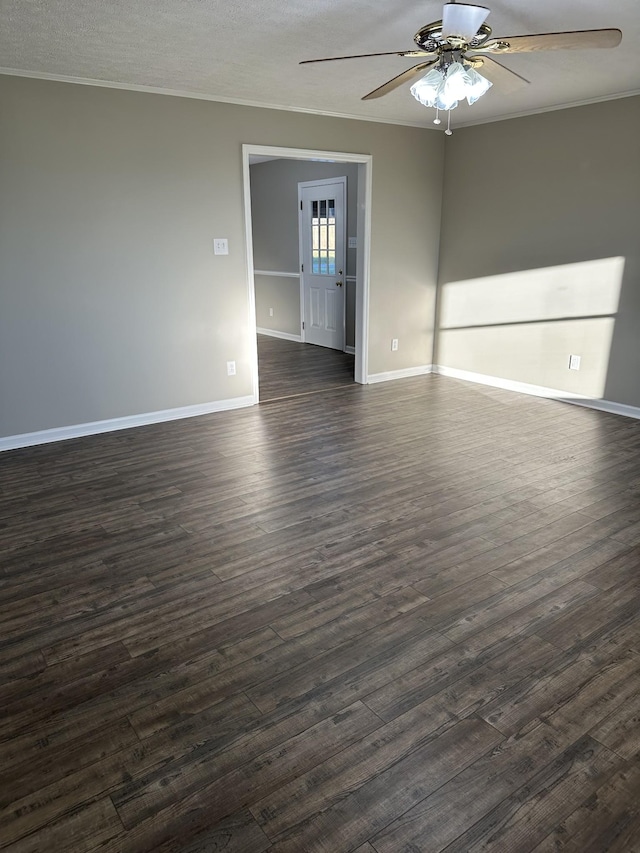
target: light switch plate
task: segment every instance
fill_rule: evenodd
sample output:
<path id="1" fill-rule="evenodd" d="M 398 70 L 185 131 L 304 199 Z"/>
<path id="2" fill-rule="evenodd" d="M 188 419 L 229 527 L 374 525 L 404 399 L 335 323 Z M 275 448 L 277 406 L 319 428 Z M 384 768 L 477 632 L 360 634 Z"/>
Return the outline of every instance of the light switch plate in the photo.
<path id="1" fill-rule="evenodd" d="M 579 370 L 581 363 L 581 356 L 577 355 L 570 355 L 569 360 L 569 369 L 574 370 Z"/>
<path id="2" fill-rule="evenodd" d="M 228 240 L 225 238 L 214 238 L 213 242 L 214 244 L 214 255 L 229 255 L 228 244 Z"/>

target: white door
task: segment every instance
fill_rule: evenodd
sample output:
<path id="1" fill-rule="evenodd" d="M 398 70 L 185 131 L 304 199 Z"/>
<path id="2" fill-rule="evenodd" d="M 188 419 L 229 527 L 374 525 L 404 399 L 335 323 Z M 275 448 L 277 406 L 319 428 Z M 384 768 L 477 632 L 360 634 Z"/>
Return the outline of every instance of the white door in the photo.
<path id="1" fill-rule="evenodd" d="M 345 315 L 345 238 L 346 226 L 345 215 L 346 177 L 325 180 L 299 183 L 301 262 L 301 311 L 303 324 L 302 338 L 305 342 L 344 351 L 345 335 L 344 321 Z"/>

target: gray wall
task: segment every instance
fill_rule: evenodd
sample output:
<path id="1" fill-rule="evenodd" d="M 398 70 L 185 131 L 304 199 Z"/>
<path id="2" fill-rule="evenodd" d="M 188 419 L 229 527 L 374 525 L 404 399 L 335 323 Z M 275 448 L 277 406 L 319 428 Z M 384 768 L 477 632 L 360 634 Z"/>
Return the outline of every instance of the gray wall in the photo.
<path id="1" fill-rule="evenodd" d="M 431 362 L 443 161 L 443 136 L 427 130 L 0 75 L 0 437 L 183 406 L 226 400 L 251 394 L 251 358 L 256 344 L 251 335 L 244 228 L 241 144 L 248 143 L 373 154 L 373 182 L 369 370 L 372 374 Z M 212 237 L 228 237 L 230 255 L 213 256 Z M 237 361 L 237 376 L 226 376 L 226 360 Z M 389 351 L 392 337 L 400 337 L 400 351 Z"/>
<path id="2" fill-rule="evenodd" d="M 260 329 L 284 333 L 288 335 L 300 336 L 301 332 L 300 303 L 300 279 L 291 277 L 255 275 L 256 325 Z M 269 314 L 271 308 L 273 312 L 273 317 Z"/>
<path id="3" fill-rule="evenodd" d="M 356 236 L 357 212 L 358 164 L 325 163 L 280 159 L 251 165 L 251 185 L 254 267 L 258 270 L 297 273 L 299 265 L 298 227 L 298 182 L 320 180 L 343 176 L 347 176 L 347 236 Z M 261 276 L 256 276 L 256 317 L 258 327 L 296 335 L 300 335 L 300 295 L 299 280 Z M 355 282 L 346 282 L 346 344 L 352 346 L 355 342 Z M 346 249 L 348 276 L 356 276 L 356 249 Z M 269 308 L 273 308 L 273 317 L 269 313 Z"/>
<path id="4" fill-rule="evenodd" d="M 290 272 L 297 272 L 299 260 L 298 243 L 298 182 L 321 180 L 343 176 L 347 176 L 347 236 L 356 236 L 358 170 L 357 164 L 339 163 L 322 163 L 283 159 L 279 159 L 251 165 L 251 186 L 253 229 L 254 265 L 256 269 Z M 347 274 L 355 275 L 356 249 L 347 250 Z"/>
<path id="5" fill-rule="evenodd" d="M 447 140 L 440 259 L 439 324 L 436 361 L 441 365 L 632 405 L 640 407 L 640 351 L 638 329 L 640 314 L 640 98 L 634 97 L 458 130 Z M 582 355 L 581 371 L 568 370 L 569 354 Z"/>
<path id="6" fill-rule="evenodd" d="M 373 154 L 373 174 L 369 372 L 373 374 L 428 364 L 431 360 L 445 138 L 431 131 L 0 75 L 0 436 L 248 396 L 251 392 L 252 339 L 244 235 L 241 146 L 242 142 Z M 440 260 L 440 331 L 436 361 L 447 366 L 640 406 L 640 351 L 637 330 L 640 308 L 638 225 L 640 218 L 640 98 L 636 97 L 458 130 L 447 141 Z M 230 256 L 213 256 L 212 237 L 228 237 Z M 571 352 L 582 355 L 582 370 L 570 373 L 565 365 Z M 226 360 L 237 361 L 237 376 L 226 376 Z M 389 351 L 392 337 L 401 339 L 398 353 Z"/>

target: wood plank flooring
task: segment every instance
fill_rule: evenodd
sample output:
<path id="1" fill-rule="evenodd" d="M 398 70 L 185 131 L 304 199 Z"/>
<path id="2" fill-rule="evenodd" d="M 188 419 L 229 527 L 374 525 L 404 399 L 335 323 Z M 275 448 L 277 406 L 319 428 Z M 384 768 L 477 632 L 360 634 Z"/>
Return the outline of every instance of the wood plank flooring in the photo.
<path id="1" fill-rule="evenodd" d="M 467 853 L 471 851 L 639 853 L 640 842 L 640 421 L 432 376 L 362 387 L 348 387 L 246 409 L 0 454 L 0 847 L 12 853 L 212 853 Z"/>
<path id="2" fill-rule="evenodd" d="M 354 386 L 354 355 L 323 347 L 284 340 L 260 334 L 257 336 L 258 344 L 259 386 L 261 403 L 303 394 L 315 393 L 346 386 Z"/>

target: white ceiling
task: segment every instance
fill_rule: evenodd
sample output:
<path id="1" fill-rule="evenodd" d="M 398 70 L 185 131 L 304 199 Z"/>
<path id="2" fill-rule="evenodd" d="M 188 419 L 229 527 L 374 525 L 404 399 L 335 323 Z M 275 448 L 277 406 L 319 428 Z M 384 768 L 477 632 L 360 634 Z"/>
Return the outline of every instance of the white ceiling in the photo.
<path id="1" fill-rule="evenodd" d="M 241 0 L 17 0 L 0 0 L 0 71 L 56 78 L 98 81 L 170 90 L 213 98 L 432 127 L 432 111 L 421 106 L 411 96 L 407 85 L 378 100 L 363 102 L 360 97 L 418 61 L 396 57 L 381 57 L 299 67 L 299 60 L 335 55 L 411 49 L 417 29 L 442 17 L 442 3 L 435 0 Z M 640 8 L 637 0 L 487 0 L 492 11 L 487 21 L 496 36 L 610 27 L 623 29 L 623 42 L 617 49 L 543 52 L 501 57 L 502 62 L 532 82 L 516 94 L 502 94 L 496 86 L 472 107 L 460 106 L 453 115 L 455 125 L 463 125 L 640 92 Z"/>

